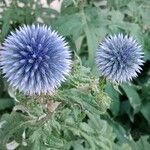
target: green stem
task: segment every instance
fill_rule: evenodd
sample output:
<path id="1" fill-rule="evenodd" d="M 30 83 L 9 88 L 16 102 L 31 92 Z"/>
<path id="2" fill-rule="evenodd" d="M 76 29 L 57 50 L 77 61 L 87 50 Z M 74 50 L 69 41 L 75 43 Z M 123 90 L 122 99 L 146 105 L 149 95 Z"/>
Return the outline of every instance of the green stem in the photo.
<path id="1" fill-rule="evenodd" d="M 92 67 L 94 63 L 94 53 L 95 47 L 93 42 L 92 33 L 90 30 L 89 26 L 88 25 L 88 24 L 84 10 L 84 8 L 81 8 L 82 21 L 84 26 L 84 31 L 87 39 L 88 53 L 88 58 L 90 66 Z"/>

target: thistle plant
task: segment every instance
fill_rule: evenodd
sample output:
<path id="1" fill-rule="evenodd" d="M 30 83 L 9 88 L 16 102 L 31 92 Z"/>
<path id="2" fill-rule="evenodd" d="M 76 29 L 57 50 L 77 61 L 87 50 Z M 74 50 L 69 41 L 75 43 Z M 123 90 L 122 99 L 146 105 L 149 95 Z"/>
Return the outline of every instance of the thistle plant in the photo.
<path id="1" fill-rule="evenodd" d="M 1 54 L 1 65 L 2 71 L 7 79 L 11 86 L 26 94 L 32 95 L 36 94 L 40 95 L 41 94 L 51 93 L 62 84 L 60 83 L 65 80 L 70 71 L 71 67 L 71 56 L 68 45 L 64 38 L 56 32 L 51 29 L 51 28 L 44 25 L 33 25 L 29 26 L 24 25 L 18 29 L 13 33 L 7 37 L 2 47 Z"/>
<path id="2" fill-rule="evenodd" d="M 143 54 L 141 45 L 132 37 L 127 36 L 129 35 L 117 34 L 119 35 L 111 35 L 105 38 L 103 42 L 99 45 L 96 55 L 96 61 L 98 68 L 102 75 L 111 81 L 116 83 L 128 82 L 132 80 L 133 78 L 137 77 L 141 70 L 142 70 L 141 66 L 143 65 L 144 61 L 142 60 L 143 58 Z"/>

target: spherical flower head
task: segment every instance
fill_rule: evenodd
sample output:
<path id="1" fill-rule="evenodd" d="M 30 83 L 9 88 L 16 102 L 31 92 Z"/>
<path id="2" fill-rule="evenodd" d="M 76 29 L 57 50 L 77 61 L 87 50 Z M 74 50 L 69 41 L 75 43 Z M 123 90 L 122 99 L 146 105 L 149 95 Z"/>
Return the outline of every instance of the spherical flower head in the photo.
<path id="1" fill-rule="evenodd" d="M 138 74 L 136 73 L 140 73 L 141 67 L 143 65 L 144 61 L 142 60 L 143 58 L 144 52 L 143 54 L 141 46 L 133 37 L 129 37 L 128 35 L 119 34 L 117 35 L 111 35 L 105 38 L 103 42 L 99 45 L 96 55 L 96 61 L 98 68 L 102 75 L 111 81 L 117 83 L 127 82 L 131 81 L 135 76 L 136 78 Z"/>
<path id="2" fill-rule="evenodd" d="M 7 79 L 11 86 L 26 94 L 30 95 L 41 94 L 45 94 L 54 92 L 56 88 L 60 86 L 62 81 L 64 81 L 69 73 L 71 68 L 71 56 L 68 45 L 65 41 L 63 37 L 56 32 L 51 29 L 51 28 L 44 25 L 33 25 L 29 26 L 24 25 L 18 29 L 13 33 L 7 37 L 2 47 L 2 51 L 0 52 L 1 56 L 1 65 L 2 71 Z"/>

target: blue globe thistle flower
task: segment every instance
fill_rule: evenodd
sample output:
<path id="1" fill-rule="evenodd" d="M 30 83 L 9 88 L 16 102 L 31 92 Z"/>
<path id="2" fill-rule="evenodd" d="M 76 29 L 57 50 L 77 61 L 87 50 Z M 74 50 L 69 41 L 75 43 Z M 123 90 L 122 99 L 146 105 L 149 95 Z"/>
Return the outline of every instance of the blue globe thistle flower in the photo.
<path id="1" fill-rule="evenodd" d="M 98 68 L 104 77 L 105 77 L 113 82 L 118 83 L 127 82 L 131 81 L 134 77 L 137 77 L 137 73 L 140 73 L 141 67 L 143 65 L 144 61 L 142 60 L 144 52 L 143 54 L 142 50 L 141 45 L 139 45 L 137 41 L 131 37 L 122 34 L 118 34 L 113 36 L 111 35 L 105 38 L 103 42 L 99 45 L 96 55 L 96 61 Z"/>
<path id="2" fill-rule="evenodd" d="M 11 86 L 26 94 L 32 95 L 36 94 L 40 95 L 41 94 L 51 93 L 60 86 L 62 81 L 64 81 L 66 77 L 69 73 L 71 68 L 71 56 L 68 45 L 65 41 L 64 38 L 50 28 L 44 25 L 40 26 L 41 25 L 33 25 L 29 26 L 24 25 L 24 26 L 17 29 L 15 33 L 11 32 L 11 34 L 6 39 L 2 47 L 1 56 L 1 65 L 2 71 L 7 79 Z"/>

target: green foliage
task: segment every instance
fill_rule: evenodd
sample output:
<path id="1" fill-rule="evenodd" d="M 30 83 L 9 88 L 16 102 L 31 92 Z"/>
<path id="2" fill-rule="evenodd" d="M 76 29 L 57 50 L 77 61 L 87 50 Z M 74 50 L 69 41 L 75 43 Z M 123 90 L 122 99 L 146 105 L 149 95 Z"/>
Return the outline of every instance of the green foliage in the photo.
<path id="1" fill-rule="evenodd" d="M 39 17 L 43 16 L 44 13 L 45 17 L 48 15 L 52 14 L 51 15 L 56 13 L 57 12 L 53 10 L 49 8 L 49 9 L 46 8 L 44 9 L 41 4 L 37 1 L 31 0 L 13 0 L 10 4 L 5 2 L 6 1 L 2 2 L 2 3 L 0 7 L 3 11 L 0 12 L 0 14 L 2 17 L 0 19 L 0 28 L 1 30 L 0 41 L 3 41 L 5 37 L 6 37 L 8 33 L 16 28 L 21 25 L 26 24 L 31 24 L 36 22 Z"/>
<path id="2" fill-rule="evenodd" d="M 108 83 L 105 90 L 107 92 L 111 99 L 112 100 L 110 109 L 113 115 L 116 116 L 119 114 L 120 105 L 119 94 L 113 87 L 110 83 Z"/>
<path id="3" fill-rule="evenodd" d="M 8 108 L 12 108 L 14 105 L 14 103 L 12 99 L 6 98 L 0 98 L 0 111 L 5 109 Z"/>
<path id="4" fill-rule="evenodd" d="M 30 118 L 26 119 L 25 117 L 18 113 L 12 113 L 11 115 L 7 115 L 3 116 L 2 121 L 5 121 L 1 128 L 2 128 L 3 132 L 1 131 L 0 137 L 6 137 L 1 141 L 0 141 L 2 149 L 5 149 L 8 142 L 15 140 L 19 145 L 18 149 L 30 148 L 31 149 L 47 149 L 45 148 L 54 149 L 60 149 L 69 150 L 71 147 L 75 149 L 81 148 L 82 149 L 90 149 L 95 150 L 102 149 L 106 150 L 113 149 L 119 149 L 120 144 L 114 143 L 116 135 L 113 131 L 113 129 L 107 122 L 96 115 L 92 115 L 91 113 L 87 112 L 86 113 L 80 110 L 77 106 L 72 109 L 67 108 L 62 110 L 62 113 L 59 112 L 50 116 L 47 116 L 41 120 L 34 120 Z M 124 150 L 126 148 L 131 148 L 131 146 L 126 144 L 127 145 L 122 145 Z M 85 113 L 88 117 L 87 122 L 83 121 L 85 118 Z"/>
<path id="5" fill-rule="evenodd" d="M 126 86 L 125 84 L 121 86 L 127 95 L 128 98 L 130 103 L 134 110 L 134 113 L 138 112 L 140 108 L 141 104 L 141 100 L 137 92 L 134 88 L 134 87 L 127 85 Z"/>
<path id="6" fill-rule="evenodd" d="M 35 149 L 44 149 L 48 148 L 53 149 L 60 149 L 69 150 L 71 147 L 75 149 L 81 148 L 82 149 L 90 149 L 94 150 L 101 149 L 107 150 L 115 148 L 119 150 L 119 144 L 114 142 L 117 137 L 113 129 L 106 120 L 102 119 L 100 115 L 104 114 L 109 107 L 110 101 L 106 94 L 100 94 L 104 90 L 100 88 L 96 77 L 94 78 L 87 68 L 77 65 L 77 67 L 74 67 L 74 72 L 64 87 L 57 92 L 54 96 L 46 96 L 42 101 L 42 97 L 28 97 L 24 102 L 24 97 L 20 96 L 16 96 L 18 101 L 11 114 L 4 114 L 1 119 L 0 123 L 2 124 L 0 130 L 0 145 L 4 150 L 10 141 L 15 141 L 19 144 L 18 149 L 26 148 Z M 60 104 L 56 111 L 50 113 L 49 106 L 46 107 L 50 99 L 54 101 L 59 101 Z M 129 147 L 130 149 L 130 145 L 124 145 L 122 142 L 124 148 Z M 96 97 L 97 94 L 100 97 Z"/>
<path id="7" fill-rule="evenodd" d="M 150 131 L 150 69 L 149 65 L 150 57 L 150 21 L 149 17 L 150 11 L 150 0 L 63 0 L 62 7 L 60 13 L 48 7 L 43 7 L 40 1 L 30 0 L 14 0 L 7 3 L 4 1 L 0 2 L 0 40 L 1 44 L 9 33 L 19 26 L 24 24 L 41 23 L 50 25 L 60 33 L 66 37 L 72 51 L 74 61 L 71 76 L 53 96 L 49 96 L 29 97 L 16 92 L 9 88 L 2 76 L 0 76 L 0 149 L 4 150 L 10 147 L 16 147 L 13 149 L 54 150 L 60 149 L 65 150 L 108 150 L 146 150 L 150 149 L 149 139 Z M 102 77 L 98 78 L 98 73 L 95 67 L 95 52 L 99 42 L 101 42 L 107 34 L 119 33 L 118 32 L 127 33 L 134 36 L 143 46 L 145 54 L 145 62 L 142 73 L 139 77 L 130 84 L 115 85 L 105 81 Z M 47 0 L 48 4 L 54 0 Z"/>
<path id="8" fill-rule="evenodd" d="M 70 78 L 56 94 L 52 96 L 30 97 L 25 97 L 19 93 L 15 96 L 18 101 L 10 114 L 5 114 L 1 117 L 0 124 L 0 141 L 1 149 L 6 149 L 11 142 L 15 141 L 17 149 L 50 149 L 55 150 L 59 149 L 70 150 L 71 148 L 76 150 L 79 149 L 100 150 L 98 149 L 107 150 L 114 149 L 119 150 L 121 145 L 121 149 L 127 149 L 132 150 L 136 146 L 137 142 L 133 141 L 123 128 L 117 123 L 110 119 L 106 111 L 110 106 L 110 99 L 103 90 L 104 82 L 98 82 L 98 78 L 91 73 L 88 68 L 75 64 L 72 75 Z M 117 93 L 109 83 L 107 90 L 112 99 L 118 97 Z M 142 147 L 149 144 L 143 136 L 137 143 Z M 53 108 L 56 101 L 59 103 L 58 107 L 52 111 L 52 106 Z M 144 145 L 140 145 L 143 139 L 145 141 Z M 50 106 L 48 103 L 53 101 Z M 116 116 L 118 114 L 115 112 Z M 115 107 L 110 108 L 114 109 Z M 114 93 L 110 92 L 113 91 Z"/>
<path id="9" fill-rule="evenodd" d="M 146 136 L 142 136 L 141 139 L 136 142 L 132 142 L 133 149 L 140 150 L 148 150 L 150 147 L 150 143 L 149 145 L 148 138 L 150 137 Z"/>

